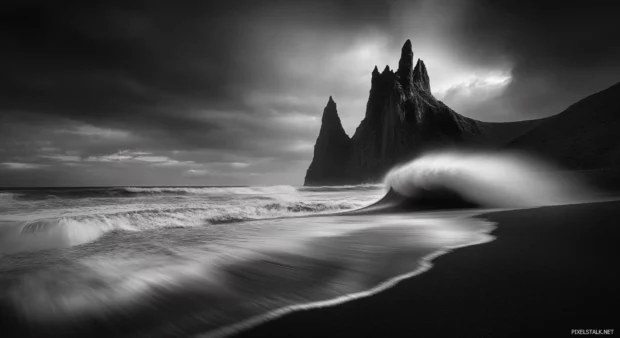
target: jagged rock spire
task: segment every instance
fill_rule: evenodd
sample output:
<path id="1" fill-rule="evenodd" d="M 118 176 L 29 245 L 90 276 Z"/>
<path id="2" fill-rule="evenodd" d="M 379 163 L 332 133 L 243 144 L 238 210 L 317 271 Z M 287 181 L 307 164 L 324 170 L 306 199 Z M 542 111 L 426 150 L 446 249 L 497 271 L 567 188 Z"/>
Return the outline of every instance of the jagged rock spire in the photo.
<path id="1" fill-rule="evenodd" d="M 372 89 L 379 80 L 381 76 L 381 75 L 376 65 L 375 66 L 372 72 L 371 81 L 371 92 L 372 90 Z"/>
<path id="2" fill-rule="evenodd" d="M 335 101 L 334 101 L 332 96 L 330 96 L 328 100 L 328 102 L 326 108 L 327 109 L 329 107 L 333 107 L 335 110 L 336 106 L 336 105 Z"/>
<path id="3" fill-rule="evenodd" d="M 323 112 L 321 128 L 314 149 L 314 155 L 313 160 L 306 174 L 305 181 L 305 185 L 326 185 L 339 184 L 350 179 L 345 169 L 351 154 L 351 141 L 343 128 L 337 112 L 337 106 L 331 95 Z"/>
<path id="4" fill-rule="evenodd" d="M 426 91 L 429 94 L 431 94 L 430 84 L 430 80 L 424 63 L 421 59 L 419 59 L 413 71 L 413 84 L 420 90 Z"/>
<path id="5" fill-rule="evenodd" d="M 323 111 L 321 131 L 324 129 L 329 130 L 334 130 L 338 132 L 346 135 L 342 126 L 341 121 L 338 115 L 337 110 L 337 106 L 335 102 L 331 96 L 330 96 L 327 104 Z"/>
<path id="6" fill-rule="evenodd" d="M 401 52 L 401 56 L 399 62 L 399 67 L 397 73 L 401 84 L 406 93 L 412 88 L 413 62 L 413 54 L 411 41 L 408 39 L 403 46 Z"/>
<path id="7" fill-rule="evenodd" d="M 374 77 L 379 75 L 380 74 L 376 65 L 375 66 L 373 70 L 372 75 Z"/>

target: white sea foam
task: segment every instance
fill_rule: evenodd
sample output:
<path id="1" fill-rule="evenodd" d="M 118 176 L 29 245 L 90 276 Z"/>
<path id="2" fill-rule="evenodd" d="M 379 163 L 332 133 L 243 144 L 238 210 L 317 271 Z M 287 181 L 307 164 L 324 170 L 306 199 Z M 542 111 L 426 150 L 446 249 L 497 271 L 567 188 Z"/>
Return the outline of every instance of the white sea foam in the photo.
<path id="1" fill-rule="evenodd" d="M 572 178 L 568 177 L 549 165 L 521 154 L 512 153 L 443 151 L 427 154 L 390 171 L 385 179 L 386 185 L 401 195 L 413 198 L 422 197 L 430 192 L 441 190 L 456 194 L 466 200 L 482 206 L 493 207 L 522 207 L 559 204 L 574 202 L 585 196 L 586 190 Z"/>
<path id="2" fill-rule="evenodd" d="M 342 201 L 316 202 L 284 201 L 253 203 L 239 203 L 235 205 L 215 205 L 193 204 L 182 207 L 176 207 L 169 205 L 155 207 L 142 205 L 135 210 L 128 209 L 116 212 L 105 212 L 102 208 L 93 209 L 94 214 L 86 212 L 62 217 L 48 217 L 31 220 L 15 220 L 7 222 L 0 226 L 0 254 L 56 248 L 68 247 L 90 242 L 111 231 L 140 231 L 174 227 L 189 227 L 220 223 L 238 222 L 239 221 L 327 213 L 352 209 L 363 206 L 360 202 L 340 200 Z"/>
<path id="3" fill-rule="evenodd" d="M 15 194 L 10 192 L 0 192 L 0 201 L 7 200 L 12 200 Z"/>
<path id="4" fill-rule="evenodd" d="M 26 273 L 4 290 L 9 307 L 33 324 L 51 322 L 66 326 L 91 321 L 102 327 L 134 323 L 139 330 L 151 330 L 163 336 L 173 333 L 186 336 L 184 330 L 197 324 L 216 335 L 228 333 L 295 309 L 330 305 L 370 294 L 388 287 L 403 277 L 389 279 L 412 270 L 418 273 L 428 268 L 427 263 L 418 261 L 422 254 L 479 241 L 488 227 L 485 222 L 421 217 L 413 220 L 405 214 L 385 217 L 347 216 L 340 218 L 328 216 L 308 225 L 302 218 L 283 223 L 263 221 L 252 231 L 213 238 L 213 234 L 229 228 L 221 226 L 211 232 L 191 228 L 183 234 L 169 233 L 165 241 L 133 238 L 126 241 L 104 240 L 94 254 L 78 255 L 72 260 L 61 260 L 56 267 Z M 318 230 L 327 226 L 341 228 L 330 236 L 300 236 L 308 227 Z M 375 268 L 393 263 L 400 268 L 393 271 Z M 217 329 L 253 317 L 238 326 Z M 57 252 L 45 256 L 67 257 Z M 148 318 L 148 328 L 143 328 L 145 318 Z M 268 311 L 266 316 L 254 317 Z M 390 280 L 378 285 L 380 280 Z"/>

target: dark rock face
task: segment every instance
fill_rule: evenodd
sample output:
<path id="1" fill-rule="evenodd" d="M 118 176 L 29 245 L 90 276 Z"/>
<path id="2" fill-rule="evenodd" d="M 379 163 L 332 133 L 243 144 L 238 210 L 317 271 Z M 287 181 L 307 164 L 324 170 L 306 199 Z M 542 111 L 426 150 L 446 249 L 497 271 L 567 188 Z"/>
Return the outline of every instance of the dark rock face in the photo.
<path id="1" fill-rule="evenodd" d="M 411 159 L 422 151 L 442 145 L 461 142 L 467 133 L 481 134 L 481 130 L 476 121 L 460 116 L 432 96 L 430 89 L 430 83 L 426 68 L 420 59 L 413 69 L 413 54 L 409 39 L 403 47 L 398 71 L 394 73 L 387 68 L 380 74 L 373 72 L 371 88 L 365 117 L 352 138 L 353 144 L 353 154 L 350 172 L 358 183 L 380 181 L 388 170 L 395 165 Z"/>
<path id="2" fill-rule="evenodd" d="M 546 118 L 535 128 L 517 138 L 508 144 L 508 148 L 521 150 L 538 155 L 568 169 L 611 169 L 620 167 L 620 143 L 618 135 L 620 128 L 620 82 L 600 92 L 591 95 L 572 105 L 564 111 L 556 115 Z"/>
<path id="3" fill-rule="evenodd" d="M 305 180 L 305 185 L 329 185 L 346 184 L 349 179 L 347 176 L 347 170 L 351 153 L 351 141 L 345 132 L 342 126 L 341 121 L 337 113 L 337 107 L 331 96 L 323 112 L 321 129 L 314 148 L 314 158 L 307 172 Z"/>
<path id="4" fill-rule="evenodd" d="M 402 48 L 401 53 L 401 57 L 399 61 L 399 67 L 397 72 L 397 76 L 402 87 L 404 93 L 409 93 L 412 91 L 413 83 L 413 55 L 412 46 L 410 40 L 407 40 Z"/>
<path id="5" fill-rule="evenodd" d="M 420 59 L 419 59 L 413 72 L 413 82 L 418 90 L 424 91 L 430 95 L 431 94 L 430 85 L 430 81 L 424 62 Z"/>
<path id="6" fill-rule="evenodd" d="M 323 123 L 315 148 L 314 158 L 306 176 L 305 185 L 355 184 L 381 181 L 389 169 L 398 164 L 409 160 L 427 150 L 448 145 L 462 145 L 466 143 L 486 143 L 493 142 L 490 124 L 463 117 L 432 96 L 430 82 L 424 62 L 419 59 L 413 68 L 413 53 L 411 43 L 408 39 L 402 48 L 398 71 L 394 72 L 388 66 L 380 73 L 376 66 L 372 73 L 371 88 L 364 118 L 351 139 L 344 133 L 331 97 L 323 116 Z"/>

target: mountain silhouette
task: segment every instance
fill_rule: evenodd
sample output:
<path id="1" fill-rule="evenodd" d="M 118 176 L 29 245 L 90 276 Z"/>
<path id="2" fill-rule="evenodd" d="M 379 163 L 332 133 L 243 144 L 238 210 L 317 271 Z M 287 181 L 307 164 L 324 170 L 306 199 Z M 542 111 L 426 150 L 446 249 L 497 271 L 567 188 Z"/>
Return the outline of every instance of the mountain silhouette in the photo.
<path id="1" fill-rule="evenodd" d="M 402 48 L 398 71 L 393 72 L 388 65 L 381 73 L 376 66 L 372 72 L 371 88 L 364 118 L 351 138 L 345 133 L 338 116 L 335 101 L 330 97 L 323 114 L 321 129 L 315 146 L 313 160 L 306 174 L 305 185 L 334 185 L 368 183 L 381 181 L 388 170 L 397 164 L 408 161 L 425 151 L 436 148 L 453 145 L 463 146 L 468 145 L 500 146 L 526 133 L 539 124 L 541 120 L 503 123 L 487 123 L 465 117 L 455 112 L 432 95 L 430 79 L 424 61 L 419 59 L 414 65 L 413 52 L 411 43 L 408 39 Z"/>

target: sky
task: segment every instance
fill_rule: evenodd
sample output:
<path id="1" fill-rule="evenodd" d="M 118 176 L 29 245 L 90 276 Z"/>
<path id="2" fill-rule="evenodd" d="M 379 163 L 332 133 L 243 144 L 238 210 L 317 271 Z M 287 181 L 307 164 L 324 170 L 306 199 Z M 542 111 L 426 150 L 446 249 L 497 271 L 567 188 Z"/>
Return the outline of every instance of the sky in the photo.
<path id="1" fill-rule="evenodd" d="M 571 104 L 620 81 L 620 28 L 613 2 L 581 1 L 579 5 L 476 0 L 364 1 L 264 1 L 11 1 L 4 2 L 0 14 L 0 186 L 255 185 L 302 184 L 320 128 L 321 115 L 330 95 L 334 98 L 346 132 L 351 136 L 364 116 L 374 66 L 397 68 L 400 49 L 407 38 L 412 40 L 415 59 L 422 58 L 428 69 L 433 95 L 462 115 L 485 121 L 511 121 L 538 118 L 559 113 Z"/>

